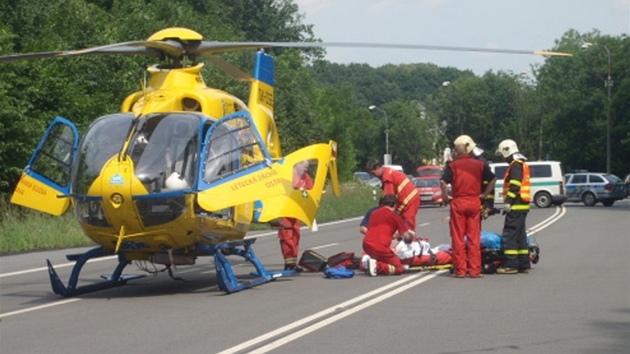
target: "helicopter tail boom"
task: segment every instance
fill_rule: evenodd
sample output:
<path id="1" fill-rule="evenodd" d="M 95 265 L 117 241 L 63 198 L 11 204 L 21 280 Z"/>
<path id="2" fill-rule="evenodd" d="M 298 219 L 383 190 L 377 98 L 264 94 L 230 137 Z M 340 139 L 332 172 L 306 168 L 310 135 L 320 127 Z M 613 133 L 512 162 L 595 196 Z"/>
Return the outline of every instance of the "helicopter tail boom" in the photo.
<path id="1" fill-rule="evenodd" d="M 272 159 L 281 157 L 281 146 L 274 118 L 274 75 L 275 67 L 273 58 L 261 51 L 257 53 L 252 84 L 248 104 L 252 117 L 262 138 L 264 139 Z"/>

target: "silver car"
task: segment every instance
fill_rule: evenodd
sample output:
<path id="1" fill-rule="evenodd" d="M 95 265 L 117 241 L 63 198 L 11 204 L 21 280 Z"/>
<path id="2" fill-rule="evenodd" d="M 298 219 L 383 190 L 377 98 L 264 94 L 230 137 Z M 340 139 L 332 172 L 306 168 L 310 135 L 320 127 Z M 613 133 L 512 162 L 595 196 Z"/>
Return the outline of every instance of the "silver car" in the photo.
<path id="1" fill-rule="evenodd" d="M 372 187 L 381 187 L 381 182 L 379 178 L 371 176 L 368 172 L 354 172 L 354 174 L 355 178 L 364 183 L 367 184 Z"/>
<path id="2" fill-rule="evenodd" d="M 582 202 L 587 206 L 593 206 L 600 201 L 604 206 L 608 207 L 613 205 L 615 201 L 624 199 L 626 195 L 625 184 L 620 178 L 612 174 L 588 172 L 573 173 L 565 174 L 565 188 L 568 202 Z"/>

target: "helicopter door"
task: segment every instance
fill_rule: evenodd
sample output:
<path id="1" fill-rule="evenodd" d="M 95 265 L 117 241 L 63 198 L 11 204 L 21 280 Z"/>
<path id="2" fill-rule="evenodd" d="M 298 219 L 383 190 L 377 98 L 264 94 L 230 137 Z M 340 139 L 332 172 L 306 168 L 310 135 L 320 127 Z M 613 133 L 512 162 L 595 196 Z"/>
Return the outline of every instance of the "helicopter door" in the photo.
<path id="1" fill-rule="evenodd" d="M 292 168 L 281 164 L 272 164 L 270 155 L 256 129 L 248 112 L 243 111 L 225 117 L 213 124 L 206 134 L 199 163 L 198 174 L 198 203 L 204 209 L 210 211 L 218 211 L 235 206 L 253 202 L 260 199 L 289 193 L 292 188 Z"/>
<path id="2" fill-rule="evenodd" d="M 289 193 L 268 198 L 262 198 L 256 202 L 254 218 L 259 222 L 266 222 L 281 217 L 292 217 L 300 220 L 310 227 L 313 223 L 319 207 L 327 176 L 329 175 L 333 193 L 339 195 L 336 160 L 337 146 L 336 142 L 332 141 L 326 144 L 321 143 L 308 146 L 289 154 L 279 161 L 285 167 L 294 171 L 292 188 Z"/>
<path id="3" fill-rule="evenodd" d="M 11 202 L 23 206 L 57 216 L 65 212 L 71 203 L 69 198 L 71 169 L 75 159 L 79 141 L 79 134 L 74 124 L 62 117 L 57 117 L 52 121 L 38 145 L 23 173 L 11 198 Z"/>

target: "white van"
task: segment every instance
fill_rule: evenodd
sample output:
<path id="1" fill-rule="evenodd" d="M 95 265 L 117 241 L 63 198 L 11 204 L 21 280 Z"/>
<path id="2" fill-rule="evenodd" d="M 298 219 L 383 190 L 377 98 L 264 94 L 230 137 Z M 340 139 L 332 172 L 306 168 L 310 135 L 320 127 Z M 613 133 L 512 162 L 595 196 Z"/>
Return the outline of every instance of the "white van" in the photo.
<path id="1" fill-rule="evenodd" d="M 546 208 L 552 205 L 560 205 L 566 201 L 567 197 L 565 193 L 563 175 L 560 162 L 556 161 L 527 161 L 530 171 L 530 186 L 533 203 L 540 208 Z M 497 178 L 495 189 L 495 202 L 499 203 L 503 203 L 503 180 L 508 167 L 508 163 L 491 163 L 490 168 L 495 174 Z"/>

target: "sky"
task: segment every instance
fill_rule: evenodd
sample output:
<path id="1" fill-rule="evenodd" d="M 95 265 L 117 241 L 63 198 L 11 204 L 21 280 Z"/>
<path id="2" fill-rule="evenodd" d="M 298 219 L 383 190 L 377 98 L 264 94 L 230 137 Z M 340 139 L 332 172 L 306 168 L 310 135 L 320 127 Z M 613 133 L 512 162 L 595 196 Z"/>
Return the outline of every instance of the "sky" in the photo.
<path id="1" fill-rule="evenodd" d="M 325 42 L 368 42 L 510 49 L 535 51 L 552 49 L 565 32 L 573 28 L 583 35 L 597 29 L 603 35 L 619 36 L 630 34 L 630 0 L 294 0 L 304 18 L 301 23 L 312 24 L 315 36 Z M 415 63 L 432 63 L 441 67 L 453 67 L 463 70 L 471 70 L 478 75 L 482 75 L 487 71 L 510 71 L 516 74 L 531 73 L 530 66 L 544 64 L 544 57 L 524 54 L 501 54 L 470 52 L 455 52 L 401 49 L 400 50 L 344 48 L 327 48 L 326 60 L 336 63 L 366 63 L 374 67 L 390 64 Z"/>

